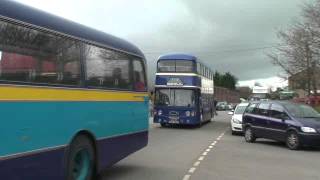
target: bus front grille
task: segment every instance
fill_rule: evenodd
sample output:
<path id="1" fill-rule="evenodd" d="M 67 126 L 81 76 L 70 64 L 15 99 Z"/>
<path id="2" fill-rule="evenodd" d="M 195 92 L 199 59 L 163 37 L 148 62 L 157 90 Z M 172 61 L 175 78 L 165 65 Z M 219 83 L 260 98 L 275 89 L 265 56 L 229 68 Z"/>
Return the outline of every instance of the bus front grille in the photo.
<path id="1" fill-rule="evenodd" d="M 170 111 L 169 113 L 169 117 L 179 117 L 179 113 L 176 111 Z"/>

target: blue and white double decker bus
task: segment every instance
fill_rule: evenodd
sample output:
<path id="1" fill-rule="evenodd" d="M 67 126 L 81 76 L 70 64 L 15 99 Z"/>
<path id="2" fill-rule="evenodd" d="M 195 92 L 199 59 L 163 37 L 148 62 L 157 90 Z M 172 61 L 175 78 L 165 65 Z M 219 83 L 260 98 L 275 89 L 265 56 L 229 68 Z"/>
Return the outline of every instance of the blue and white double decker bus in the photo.
<path id="1" fill-rule="evenodd" d="M 20 4 L 10 0 L 0 0 L 0 112 L 1 118 L 0 135 L 1 139 L 0 156 L 0 180 L 93 180 L 98 173 L 134 152 L 146 146 L 148 141 L 148 95 L 147 91 L 144 55 L 137 47 L 123 40 L 107 34 Z"/>
<path id="2" fill-rule="evenodd" d="M 198 60 L 196 56 L 185 54 L 170 54 L 166 55 L 160 56 L 157 63 L 157 69 L 155 87 L 154 123 L 159 123 L 163 126 L 170 124 L 193 125 L 199 125 L 212 119 L 214 115 L 214 83 L 213 79 L 214 75 L 213 71 Z"/>

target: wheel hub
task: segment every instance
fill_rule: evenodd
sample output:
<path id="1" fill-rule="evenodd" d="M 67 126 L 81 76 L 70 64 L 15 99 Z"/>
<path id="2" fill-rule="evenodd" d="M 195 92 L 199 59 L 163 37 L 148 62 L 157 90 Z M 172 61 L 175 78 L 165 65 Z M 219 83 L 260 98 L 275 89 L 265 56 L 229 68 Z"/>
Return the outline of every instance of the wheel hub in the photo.
<path id="1" fill-rule="evenodd" d="M 251 130 L 252 129 L 247 129 L 245 135 L 246 139 L 249 140 L 250 140 L 252 135 Z"/>
<path id="2" fill-rule="evenodd" d="M 296 135 L 292 134 L 288 137 L 288 142 L 290 146 L 295 146 L 297 143 L 297 139 Z"/>
<path id="3" fill-rule="evenodd" d="M 72 170 L 73 174 L 73 178 L 76 180 L 85 180 L 87 177 L 90 171 L 90 158 L 88 151 L 84 149 L 83 149 L 79 151 L 78 151 L 75 156 L 73 160 L 73 168 Z"/>

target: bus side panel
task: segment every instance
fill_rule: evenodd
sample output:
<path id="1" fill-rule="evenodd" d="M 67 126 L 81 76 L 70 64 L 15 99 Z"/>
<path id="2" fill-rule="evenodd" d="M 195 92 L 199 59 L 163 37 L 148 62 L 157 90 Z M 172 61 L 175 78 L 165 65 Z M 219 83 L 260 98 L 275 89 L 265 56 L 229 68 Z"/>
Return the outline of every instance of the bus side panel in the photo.
<path id="1" fill-rule="evenodd" d="M 33 172 L 35 176 L 44 172 L 49 171 L 59 176 L 59 172 L 64 172 L 62 164 L 65 153 L 50 151 L 43 153 L 37 153 L 32 156 L 27 155 L 19 158 L 11 158 L 1 162 L 2 159 L 14 154 L 21 154 L 26 152 L 42 150 L 48 148 L 62 146 L 67 146 L 71 141 L 75 134 L 81 130 L 88 130 L 99 140 L 105 139 L 108 142 L 98 141 L 100 151 L 103 158 L 102 165 L 112 164 L 120 159 L 144 146 L 147 142 L 145 135 L 135 135 L 135 133 L 148 131 L 148 104 L 142 101 L 138 102 L 72 102 L 0 102 L 0 111 L 2 118 L 2 123 L 0 127 L 0 137 L 4 137 L 7 139 L 2 141 L 0 150 L 0 166 L 8 168 L 0 168 L 0 177 L 5 177 L 1 175 L 11 175 L 7 172 L 16 172 L 12 176 L 24 175 L 25 171 Z M 120 153 L 113 160 L 111 156 L 103 153 L 111 153 L 113 157 L 115 154 Z M 129 138 L 109 138 L 123 136 Z M 118 143 L 124 145 L 112 146 Z M 44 179 L 49 179 L 50 173 L 47 173 L 48 177 Z M 49 160 L 54 157 L 52 162 Z M 26 176 L 30 175 L 27 172 Z M 133 134 L 131 136 L 126 134 Z"/>
<path id="2" fill-rule="evenodd" d="M 128 111 L 133 115 L 125 117 L 130 119 L 130 122 L 126 124 L 127 128 L 132 129 L 136 130 L 126 134 L 109 138 L 102 138 L 97 140 L 98 145 L 99 149 L 99 170 L 102 170 L 110 166 L 132 153 L 146 146 L 148 142 L 148 128 L 149 124 L 148 115 L 148 104 L 144 102 L 136 102 L 134 103 L 127 103 L 127 107 L 123 107 L 118 109 L 120 112 L 116 114 L 123 114 L 127 113 L 124 111 Z M 115 121 L 121 121 L 120 117 L 114 115 Z"/>
<path id="3" fill-rule="evenodd" d="M 99 171 L 101 171 L 111 166 L 132 153 L 146 146 L 148 141 L 148 131 L 143 131 L 145 132 L 141 132 L 122 136 L 111 138 L 100 140 L 98 141 L 99 147 Z"/>
<path id="4" fill-rule="evenodd" d="M 0 175 L 1 179 L 8 180 L 36 180 L 40 179 L 51 180 L 60 180 L 64 179 L 64 172 L 62 167 L 64 167 L 64 158 L 65 148 L 61 148 L 57 150 L 48 151 L 48 152 L 37 153 L 30 155 L 17 158 L 9 159 L 0 161 Z"/>

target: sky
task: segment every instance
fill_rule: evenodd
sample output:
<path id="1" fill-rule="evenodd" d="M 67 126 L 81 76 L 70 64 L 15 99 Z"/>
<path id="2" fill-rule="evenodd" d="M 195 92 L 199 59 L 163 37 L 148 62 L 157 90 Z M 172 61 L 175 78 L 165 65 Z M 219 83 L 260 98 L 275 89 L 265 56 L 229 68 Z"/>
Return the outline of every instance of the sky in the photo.
<path id="1" fill-rule="evenodd" d="M 137 0 L 133 1 L 125 0 L 56 0 L 52 1 L 36 0 L 17 0 L 17 1 L 43 10 L 68 19 L 125 39 L 138 46 L 146 56 L 148 65 L 149 81 L 154 79 L 156 60 L 162 54 L 176 52 L 183 52 L 196 55 L 213 70 L 221 72 L 230 72 L 238 78 L 241 86 L 251 86 L 256 81 L 267 86 L 285 86 L 287 82 L 279 77 L 285 77 L 281 69 L 273 65 L 266 55 L 269 52 L 273 51 L 279 42 L 276 35 L 276 31 L 286 29 L 292 23 L 299 18 L 301 5 L 312 0 L 196 0 Z"/>

